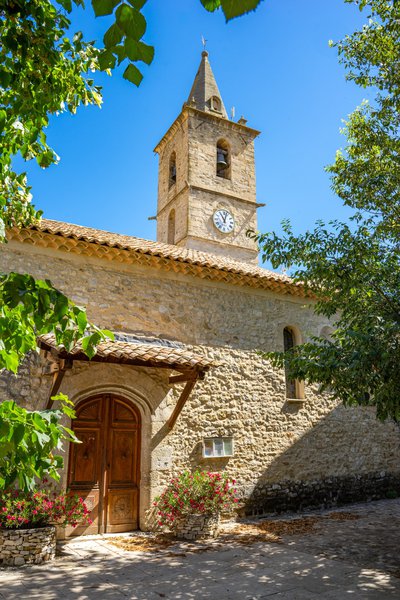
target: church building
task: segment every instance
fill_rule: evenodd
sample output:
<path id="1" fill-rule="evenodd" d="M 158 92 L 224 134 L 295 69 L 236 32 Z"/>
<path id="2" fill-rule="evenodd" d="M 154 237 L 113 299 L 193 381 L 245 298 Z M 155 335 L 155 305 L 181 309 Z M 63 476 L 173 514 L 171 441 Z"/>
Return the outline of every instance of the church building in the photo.
<path id="1" fill-rule="evenodd" d="M 79 345 L 69 353 L 48 334 L 37 341 L 41 351 L 26 358 L 17 376 L 0 372 L 0 400 L 13 399 L 32 409 L 51 406 L 51 398 L 58 390 L 68 395 L 76 407 L 76 419 L 70 424 L 82 442 L 66 449 L 62 485 L 83 496 L 92 512 L 93 524 L 66 533 L 79 534 L 147 529 L 146 512 L 172 476 L 184 468 L 226 472 L 237 480 L 242 514 L 255 515 L 331 505 L 384 496 L 400 486 L 400 429 L 393 423 L 377 422 L 373 408 L 345 408 L 313 386 L 290 380 L 283 370 L 276 369 L 259 353 L 292 347 L 313 335 L 330 335 L 331 323 L 313 313 L 313 299 L 288 277 L 259 267 L 256 244 L 245 233 L 257 229 L 254 141 L 259 133 L 242 118 L 236 121 L 229 118 L 209 63 L 207 51 L 203 51 L 198 71 L 184 108 L 154 149 L 159 155 L 157 242 L 47 219 L 28 229 L 9 231 L 9 243 L 1 247 L 0 270 L 26 272 L 37 278 L 46 278 L 78 304 L 86 306 L 89 320 L 116 333 L 114 339 L 100 343 L 96 356 L 89 361 Z"/>

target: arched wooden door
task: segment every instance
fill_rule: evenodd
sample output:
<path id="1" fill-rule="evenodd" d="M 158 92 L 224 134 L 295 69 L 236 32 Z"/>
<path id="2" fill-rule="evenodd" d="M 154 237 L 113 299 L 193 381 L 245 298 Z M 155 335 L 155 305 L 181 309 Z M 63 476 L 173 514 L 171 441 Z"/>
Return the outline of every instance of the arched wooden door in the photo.
<path id="1" fill-rule="evenodd" d="M 79 526 L 74 529 L 68 528 L 67 535 L 81 535 L 85 533 L 122 532 L 138 528 L 139 489 L 140 471 L 140 414 L 131 403 L 116 396 L 107 394 L 93 397 L 81 402 L 76 408 L 76 418 L 71 425 L 81 444 L 70 444 L 69 476 L 68 485 L 71 492 L 83 497 L 91 511 L 92 526 Z"/>

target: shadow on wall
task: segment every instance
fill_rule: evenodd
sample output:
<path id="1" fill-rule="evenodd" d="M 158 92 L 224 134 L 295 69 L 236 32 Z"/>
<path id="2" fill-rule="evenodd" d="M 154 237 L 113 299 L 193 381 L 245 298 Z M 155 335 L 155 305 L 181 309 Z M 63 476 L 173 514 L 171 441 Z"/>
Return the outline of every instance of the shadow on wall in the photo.
<path id="1" fill-rule="evenodd" d="M 243 511 L 245 515 L 258 515 L 288 511 L 298 511 L 307 508 L 324 508 L 359 501 L 393 497 L 400 494 L 400 429 L 392 422 L 382 423 L 377 421 L 373 410 L 338 406 L 322 419 L 315 423 L 310 422 L 311 428 L 299 438 L 299 431 L 272 432 L 264 441 L 273 448 L 282 444 L 282 436 L 287 437 L 288 447 L 276 456 L 258 480 L 252 492 L 246 501 Z M 289 417 L 302 409 L 286 402 L 281 411 Z"/>

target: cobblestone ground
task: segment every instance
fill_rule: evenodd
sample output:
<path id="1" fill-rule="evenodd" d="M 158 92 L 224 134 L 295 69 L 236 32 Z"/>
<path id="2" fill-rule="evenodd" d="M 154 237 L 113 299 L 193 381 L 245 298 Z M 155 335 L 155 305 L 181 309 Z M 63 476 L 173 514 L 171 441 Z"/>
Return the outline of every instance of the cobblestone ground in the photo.
<path id="1" fill-rule="evenodd" d="M 123 598 L 145 600 L 165 598 L 182 599 L 240 600 L 244 599 L 299 600 L 340 600 L 351 598 L 366 600 L 385 599 L 400 599 L 399 533 L 400 529 L 400 500 L 386 500 L 377 502 L 347 506 L 339 510 L 309 513 L 300 516 L 307 525 L 307 517 L 312 516 L 312 527 L 304 527 L 300 533 L 280 533 L 277 542 L 254 541 L 250 543 L 227 535 L 212 543 L 195 545 L 182 542 L 153 552 L 129 552 L 111 544 L 106 536 L 73 540 L 62 546 L 59 557 L 52 563 L 45 566 L 31 566 L 18 569 L 3 569 L 0 573 L 0 600 L 118 600 Z M 284 518 L 286 523 L 283 530 L 290 531 L 292 525 L 297 526 L 299 515 Z M 273 525 L 281 526 L 281 520 L 273 519 Z M 248 524 L 262 525 L 262 521 L 253 521 Z"/>
<path id="2" fill-rule="evenodd" d="M 366 568 L 381 570 L 400 578 L 400 499 L 379 501 L 366 504 L 360 504 L 342 508 L 338 511 L 331 511 L 320 514 L 325 515 L 347 513 L 360 517 L 356 520 L 323 519 L 316 527 L 312 535 L 298 536 L 283 536 L 284 542 L 288 547 L 317 556 L 323 556 L 331 559 L 343 561 Z"/>

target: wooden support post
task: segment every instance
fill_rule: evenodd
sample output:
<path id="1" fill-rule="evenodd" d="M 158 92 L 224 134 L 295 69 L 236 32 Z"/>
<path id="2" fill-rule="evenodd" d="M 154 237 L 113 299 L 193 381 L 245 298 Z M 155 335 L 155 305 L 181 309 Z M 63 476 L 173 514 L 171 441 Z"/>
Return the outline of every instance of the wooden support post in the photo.
<path id="1" fill-rule="evenodd" d="M 52 407 L 53 403 L 52 397 L 56 395 L 59 390 L 66 371 L 67 370 L 72 368 L 73 364 L 72 359 L 65 359 L 60 360 L 59 370 L 53 374 L 53 381 L 52 386 L 50 390 L 49 397 L 47 402 L 46 409 L 50 409 Z"/>
<path id="2" fill-rule="evenodd" d="M 196 378 L 191 380 L 187 382 L 177 403 L 170 417 L 167 422 L 168 429 L 172 429 L 187 400 L 195 385 L 197 380 L 197 375 Z"/>

